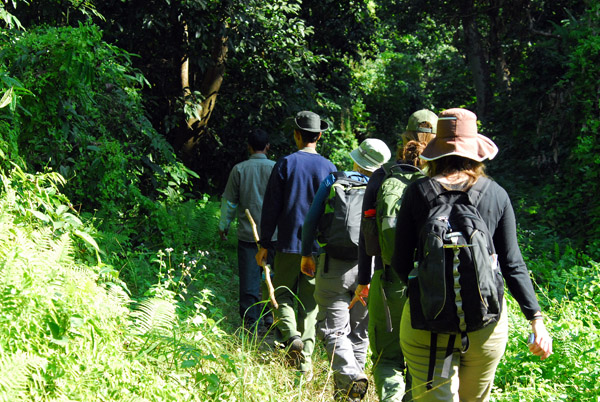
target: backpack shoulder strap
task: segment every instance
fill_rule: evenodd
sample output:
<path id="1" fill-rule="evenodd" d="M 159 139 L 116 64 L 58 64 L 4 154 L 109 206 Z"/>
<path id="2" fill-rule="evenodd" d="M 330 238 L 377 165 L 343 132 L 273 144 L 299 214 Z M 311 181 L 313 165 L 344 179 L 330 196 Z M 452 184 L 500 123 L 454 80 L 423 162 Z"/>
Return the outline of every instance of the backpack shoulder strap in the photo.
<path id="1" fill-rule="evenodd" d="M 397 164 L 394 162 L 386 162 L 381 166 L 383 170 L 385 175 L 384 177 L 386 178 L 392 173 L 393 167 Z"/>
<path id="2" fill-rule="evenodd" d="M 470 201 L 473 206 L 477 207 L 483 195 L 491 183 L 491 180 L 485 177 L 480 177 L 477 181 L 467 192 Z"/>
<path id="3" fill-rule="evenodd" d="M 415 184 L 424 198 L 429 208 L 431 208 L 435 205 L 435 201 L 438 195 L 442 193 L 438 189 L 433 182 L 434 180 L 430 178 L 428 178 L 415 182 Z"/>
<path id="4" fill-rule="evenodd" d="M 341 178 L 345 178 L 347 177 L 344 171 L 336 171 L 332 173 L 336 179 L 336 180 Z"/>
<path id="5" fill-rule="evenodd" d="M 412 173 L 415 172 L 415 173 L 418 172 L 425 176 L 425 174 L 421 169 L 416 166 L 408 164 L 400 163 L 401 164 L 396 164 L 395 167 L 398 167 L 402 169 L 403 171 Z"/>

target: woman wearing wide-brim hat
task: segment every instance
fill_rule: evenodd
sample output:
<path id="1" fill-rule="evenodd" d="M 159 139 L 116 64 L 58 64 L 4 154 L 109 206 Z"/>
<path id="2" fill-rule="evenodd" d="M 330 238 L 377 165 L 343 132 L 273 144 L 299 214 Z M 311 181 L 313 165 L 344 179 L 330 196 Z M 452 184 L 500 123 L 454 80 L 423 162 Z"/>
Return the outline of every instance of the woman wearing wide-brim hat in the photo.
<path id="1" fill-rule="evenodd" d="M 468 334 L 468 349 L 461 342 L 461 336 L 457 336 L 454 345 L 449 345 L 451 337 L 446 334 L 437 334 L 435 365 L 430 364 L 431 331 L 414 329 L 411 323 L 410 296 L 403 312 L 400 331 L 400 341 L 412 380 L 412 397 L 421 401 L 484 401 L 489 399 L 497 366 L 504 352 L 508 338 L 508 323 L 506 301 L 501 302 L 502 308 L 498 321 Z M 477 133 L 477 120 L 475 114 L 465 109 L 448 109 L 439 114 L 436 138 L 431 141 L 420 156 L 429 166 L 428 177 L 419 181 L 429 181 L 441 191 L 454 190 L 466 191 L 485 176 L 483 161 L 494 158 L 499 150 L 489 138 Z M 481 196 L 477 208 L 492 237 L 502 276 L 509 290 L 531 325 L 531 331 L 535 337 L 528 347 L 532 353 L 545 359 L 552 353 L 552 340 L 544 325 L 541 312 L 530 277 L 517 242 L 515 215 L 507 192 L 492 180 Z M 419 231 L 428 217 L 429 207 L 417 182 L 407 188 L 398 216 L 394 255 L 392 265 L 404 282 L 408 283 L 409 273 L 413 270 L 415 251 L 418 247 Z M 430 367 L 435 367 L 431 374 Z"/>

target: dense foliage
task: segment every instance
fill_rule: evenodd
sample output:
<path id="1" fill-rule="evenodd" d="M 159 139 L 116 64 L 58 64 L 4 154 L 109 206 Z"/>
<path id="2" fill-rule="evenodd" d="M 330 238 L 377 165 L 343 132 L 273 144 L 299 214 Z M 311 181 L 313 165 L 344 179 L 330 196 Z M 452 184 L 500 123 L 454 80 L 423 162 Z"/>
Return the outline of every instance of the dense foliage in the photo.
<path id="1" fill-rule="evenodd" d="M 159 274 L 147 297 L 133 301 L 127 293 L 127 288 L 114 270 L 97 259 L 95 264 L 89 264 L 85 254 L 93 257 L 98 246 L 76 214 L 69 213 L 69 201 L 57 190 L 62 180 L 57 173 L 30 175 L 17 168 L 9 174 L 1 176 L 3 186 L 0 198 L 0 258 L 2 267 L 0 271 L 0 376 L 0 400 L 132 400 L 207 401 L 207 396 L 223 392 L 214 373 L 231 373 L 230 360 L 225 354 L 226 346 L 223 332 L 215 327 L 214 314 L 209 317 L 206 313 L 210 307 L 209 295 L 216 293 L 219 283 L 210 272 L 222 262 L 217 256 L 207 260 L 207 252 L 192 253 L 175 268 L 170 265 L 171 254 L 159 254 L 156 263 Z M 190 296 L 185 304 L 176 305 L 184 289 L 181 285 L 193 272 L 195 281 L 204 289 Z M 57 211 L 50 222 L 48 210 Z M 220 355 L 222 360 L 216 360 L 212 353 Z"/>
<path id="2" fill-rule="evenodd" d="M 97 244 L 77 215 L 68 211 L 69 200 L 57 191 L 62 179 L 57 173 L 30 175 L 17 168 L 2 177 L 3 187 L 0 197 L 0 325 L 0 400 L 62 400 L 265 401 L 329 400 L 331 377 L 323 351 L 318 348 L 314 382 L 302 383 L 285 366 L 282 352 L 269 349 L 261 339 L 235 331 L 235 308 L 227 295 L 235 292 L 235 284 L 231 282 L 234 242 L 211 247 L 211 251 L 176 252 L 170 249 L 160 251 L 153 257 L 156 276 L 145 297 L 132 299 L 117 272 L 94 257 Z M 508 297 L 511 321 L 508 350 L 499 367 L 493 392 L 493 401 L 594 400 L 598 398 L 600 357 L 600 264 L 571 249 L 540 255 L 538 249 L 552 249 L 553 240 L 536 232 L 520 230 L 520 241 L 529 266 L 535 274 L 539 297 L 555 342 L 553 355 L 543 363 L 527 352 L 525 342 L 528 326 L 513 299 Z M 197 210 L 208 216 L 207 224 L 216 225 L 217 207 L 209 203 Z M 63 211 L 50 222 L 47 210 Z"/>
<path id="3" fill-rule="evenodd" d="M 142 251 L 149 247 L 153 249 L 166 243 L 179 247 L 184 238 L 199 238 L 190 232 L 173 227 L 171 207 L 186 211 L 186 184 L 190 176 L 197 176 L 176 159 L 172 148 L 150 123 L 142 106 L 140 92 L 145 80 L 139 72 L 131 68 L 131 55 L 102 41 L 99 28 L 82 24 L 77 28 L 42 27 L 26 31 L 13 31 L 0 37 L 0 63 L 5 75 L 4 83 L 7 93 L 20 94 L 12 97 L 13 104 L 0 110 L 0 126 L 6 127 L 0 147 L 5 155 L 1 163 L 6 170 L 14 163 L 29 171 L 51 171 L 61 173 L 67 184 L 60 188 L 72 202 L 71 208 L 79 211 L 86 220 L 92 220 L 106 235 L 102 252 L 108 263 L 117 265 L 127 273 L 131 268 L 127 261 L 128 250 L 135 249 Z"/>
<path id="4" fill-rule="evenodd" d="M 235 239 L 220 244 L 215 236 L 218 205 L 211 197 L 220 193 L 232 165 L 245 158 L 245 133 L 251 127 L 262 126 L 270 132 L 274 158 L 293 150 L 289 117 L 301 109 L 314 109 L 334 126 L 319 143 L 319 150 L 342 168 L 350 167 L 347 152 L 365 137 L 383 138 L 393 149 L 411 111 L 424 107 L 437 111 L 459 105 L 479 112 L 482 132 L 497 141 L 502 153 L 488 165 L 490 174 L 510 191 L 520 223 L 519 238 L 555 341 L 555 354 L 543 363 L 525 351 L 526 325 L 514 300 L 508 299 L 512 318 L 509 348 L 498 371 L 493 397 L 495 401 L 595 400 L 599 397 L 600 209 L 598 176 L 600 171 L 599 3 L 591 1 L 460 1 L 456 9 L 446 1 L 387 0 L 346 2 L 341 0 L 209 1 L 63 0 L 0 2 L 0 152 L 0 299 L 0 400 L 326 400 L 332 378 L 325 359 L 318 359 L 315 382 L 301 383 L 260 340 L 237 332 L 233 259 Z"/>

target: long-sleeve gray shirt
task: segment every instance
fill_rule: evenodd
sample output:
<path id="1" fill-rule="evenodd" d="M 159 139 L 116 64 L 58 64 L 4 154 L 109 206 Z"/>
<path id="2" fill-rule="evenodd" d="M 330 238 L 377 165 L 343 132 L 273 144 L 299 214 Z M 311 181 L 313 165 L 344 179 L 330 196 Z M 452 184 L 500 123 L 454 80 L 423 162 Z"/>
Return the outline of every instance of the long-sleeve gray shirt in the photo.
<path id="1" fill-rule="evenodd" d="M 224 231 L 227 230 L 237 211 L 238 225 L 238 230 L 237 235 L 239 240 L 247 242 L 255 242 L 252 228 L 250 223 L 245 214 L 245 209 L 249 210 L 257 226 L 258 231 L 260 227 L 262 206 L 266 189 L 275 161 L 269 160 L 265 154 L 260 153 L 256 153 L 251 155 L 249 159 L 235 165 L 230 173 L 226 187 L 223 196 L 219 228 Z"/>

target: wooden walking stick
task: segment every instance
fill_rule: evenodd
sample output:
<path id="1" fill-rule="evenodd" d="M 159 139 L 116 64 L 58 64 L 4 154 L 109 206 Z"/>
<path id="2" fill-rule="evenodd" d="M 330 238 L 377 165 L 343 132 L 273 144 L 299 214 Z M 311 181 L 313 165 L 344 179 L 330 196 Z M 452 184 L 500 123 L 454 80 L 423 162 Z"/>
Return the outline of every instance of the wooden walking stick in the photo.
<path id="1" fill-rule="evenodd" d="M 278 304 L 275 298 L 274 289 L 271 281 L 270 272 L 270 265 L 266 263 L 263 266 L 263 267 L 270 300 L 274 308 L 278 310 Z M 250 211 L 247 209 L 245 209 L 245 213 L 252 227 L 253 234 L 258 247 L 260 248 L 258 242 L 260 238 L 259 237 L 256 224 L 251 215 Z"/>

